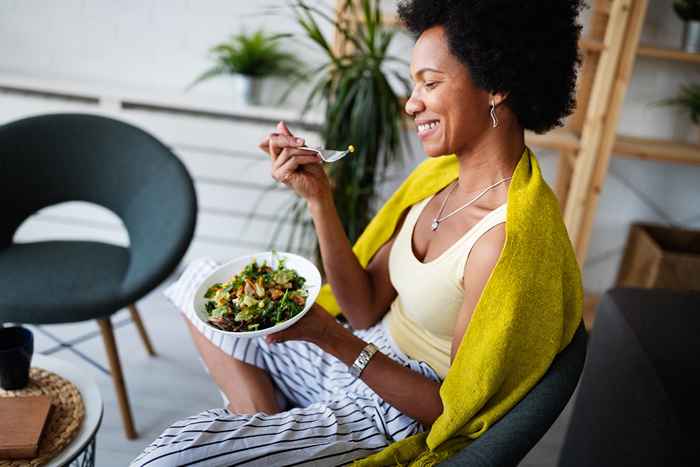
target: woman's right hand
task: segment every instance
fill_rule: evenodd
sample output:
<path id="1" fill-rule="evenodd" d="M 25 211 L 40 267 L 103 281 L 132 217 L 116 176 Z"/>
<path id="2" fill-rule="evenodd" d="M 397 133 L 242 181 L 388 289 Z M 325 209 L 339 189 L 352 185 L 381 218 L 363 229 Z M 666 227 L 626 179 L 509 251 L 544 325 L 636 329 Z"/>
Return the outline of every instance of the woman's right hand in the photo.
<path id="1" fill-rule="evenodd" d="M 320 156 L 310 151 L 297 148 L 304 145 L 304 140 L 293 135 L 284 123 L 280 122 L 277 126 L 277 132 L 271 133 L 264 138 L 259 145 L 260 149 L 271 157 L 272 163 L 271 174 L 274 179 L 292 188 L 296 193 L 309 202 L 317 202 L 331 197 L 331 189 L 329 180 L 322 166 Z"/>

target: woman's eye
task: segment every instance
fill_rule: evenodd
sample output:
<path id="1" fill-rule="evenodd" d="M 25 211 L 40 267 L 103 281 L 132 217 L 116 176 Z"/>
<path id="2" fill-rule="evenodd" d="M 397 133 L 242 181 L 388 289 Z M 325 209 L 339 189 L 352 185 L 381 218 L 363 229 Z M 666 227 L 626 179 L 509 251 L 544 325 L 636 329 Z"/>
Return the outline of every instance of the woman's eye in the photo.
<path id="1" fill-rule="evenodd" d="M 427 82 L 426 81 L 425 86 L 428 89 L 432 89 L 436 87 L 438 83 L 436 82 Z"/>

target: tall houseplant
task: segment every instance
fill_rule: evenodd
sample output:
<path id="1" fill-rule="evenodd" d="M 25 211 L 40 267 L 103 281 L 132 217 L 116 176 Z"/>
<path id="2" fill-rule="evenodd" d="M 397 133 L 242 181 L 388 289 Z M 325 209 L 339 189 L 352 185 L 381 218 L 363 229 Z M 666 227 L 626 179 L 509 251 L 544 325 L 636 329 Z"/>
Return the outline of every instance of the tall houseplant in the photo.
<path id="1" fill-rule="evenodd" d="M 696 53 L 700 52 L 700 0 L 674 0 L 673 7 L 679 17 L 684 21 L 683 44 L 684 50 L 692 53 Z"/>
<path id="2" fill-rule="evenodd" d="M 214 60 L 215 64 L 199 76 L 189 87 L 190 88 L 203 81 L 221 75 L 231 75 L 235 78 L 239 93 L 247 104 L 260 104 L 260 87 L 262 78 L 269 76 L 294 76 L 299 74 L 300 62 L 290 53 L 282 50 L 280 40 L 289 37 L 289 34 L 280 34 L 268 35 L 261 29 L 249 35 L 242 33 L 232 35 L 229 41 L 215 45 L 210 50 Z"/>
<path id="3" fill-rule="evenodd" d="M 378 192 L 378 184 L 385 180 L 391 164 L 400 162 L 403 154 L 410 149 L 404 138 L 403 107 L 401 96 L 409 94 L 410 86 L 405 74 L 407 62 L 390 54 L 388 50 L 397 32 L 384 26 L 379 0 L 344 1 L 337 13 L 314 6 L 303 0 L 291 2 L 292 10 L 307 39 L 320 50 L 324 58 L 323 63 L 302 75 L 298 81 L 312 83 L 303 112 L 320 105 L 324 107 L 324 120 L 319 132 L 327 148 L 345 148 L 353 144 L 357 151 L 352 155 L 326 167 L 333 189 L 334 200 L 342 223 L 351 242 L 355 241 L 370 221 Z M 301 230 L 293 229 L 288 247 L 304 249 L 311 227 L 304 202 L 298 198 L 287 213 Z M 348 46 L 337 50 L 325 36 L 320 24 L 329 24 Z M 402 89 L 397 93 L 390 81 Z"/>

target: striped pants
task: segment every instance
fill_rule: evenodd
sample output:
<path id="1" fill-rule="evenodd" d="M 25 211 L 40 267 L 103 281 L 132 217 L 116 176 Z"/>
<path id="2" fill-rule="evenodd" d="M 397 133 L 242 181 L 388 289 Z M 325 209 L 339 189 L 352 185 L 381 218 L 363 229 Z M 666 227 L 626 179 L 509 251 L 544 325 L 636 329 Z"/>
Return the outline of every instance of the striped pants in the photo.
<path id="1" fill-rule="evenodd" d="M 210 341 L 232 357 L 265 370 L 290 409 L 282 413 L 246 415 L 232 413 L 225 409 L 213 409 L 176 422 L 169 427 L 132 462 L 132 466 L 258 466 L 327 466 L 344 465 L 382 449 L 390 443 L 424 430 L 420 424 L 385 401 L 362 381 L 351 376 L 345 364 L 310 343 L 296 340 L 268 345 L 264 338 L 240 339 L 218 333 L 194 318 L 190 303 L 195 290 L 218 264 L 206 258 L 191 264 L 176 283 L 165 292 L 173 302 Z M 370 329 L 355 331 L 357 336 L 376 345 L 387 356 L 432 380 L 439 381 L 439 375 L 426 363 L 411 359 L 399 350 L 381 322 Z"/>

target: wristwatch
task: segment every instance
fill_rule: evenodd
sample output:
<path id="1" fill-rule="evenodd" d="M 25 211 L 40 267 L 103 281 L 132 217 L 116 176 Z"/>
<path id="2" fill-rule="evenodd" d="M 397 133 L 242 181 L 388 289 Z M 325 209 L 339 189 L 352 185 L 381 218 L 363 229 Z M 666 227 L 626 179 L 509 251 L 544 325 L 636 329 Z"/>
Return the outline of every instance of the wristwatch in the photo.
<path id="1" fill-rule="evenodd" d="M 352 365 L 349 369 L 349 372 L 353 377 L 358 378 L 369 362 L 372 357 L 378 350 L 377 346 L 369 342 L 362 350 Z"/>

